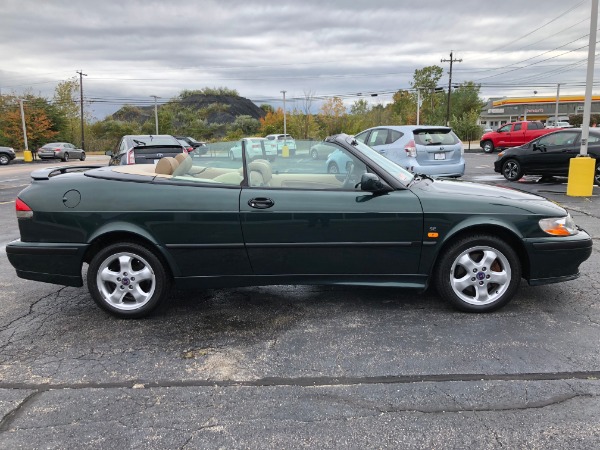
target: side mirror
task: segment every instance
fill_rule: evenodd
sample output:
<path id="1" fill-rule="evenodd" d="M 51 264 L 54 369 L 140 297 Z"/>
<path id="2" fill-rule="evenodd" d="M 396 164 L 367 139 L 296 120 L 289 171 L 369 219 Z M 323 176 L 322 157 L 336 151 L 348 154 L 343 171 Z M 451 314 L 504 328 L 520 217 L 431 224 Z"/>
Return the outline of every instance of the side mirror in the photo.
<path id="1" fill-rule="evenodd" d="M 533 151 L 538 151 L 538 150 L 542 152 L 546 150 L 546 149 L 545 145 L 541 144 L 537 143 L 539 142 L 534 142 L 536 143 L 533 143 L 532 148 Z"/>
<path id="2" fill-rule="evenodd" d="M 362 174 L 360 183 L 361 190 L 371 192 L 378 192 L 384 190 L 384 185 L 380 179 L 376 174 L 369 173 Z"/>

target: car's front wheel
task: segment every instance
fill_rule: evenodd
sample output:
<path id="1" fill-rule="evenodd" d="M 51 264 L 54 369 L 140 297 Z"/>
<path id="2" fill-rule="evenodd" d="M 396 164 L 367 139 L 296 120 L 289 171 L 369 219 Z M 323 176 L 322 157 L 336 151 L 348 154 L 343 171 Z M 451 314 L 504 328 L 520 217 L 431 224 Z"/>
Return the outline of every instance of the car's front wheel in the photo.
<path id="1" fill-rule="evenodd" d="M 340 173 L 338 165 L 334 162 L 332 162 L 328 165 L 327 171 L 331 174 L 336 174 Z"/>
<path id="2" fill-rule="evenodd" d="M 594 181 L 597 186 L 600 186 L 600 164 L 599 162 L 596 166 L 595 170 Z"/>
<path id="3" fill-rule="evenodd" d="M 62 160 L 64 162 L 70 161 L 69 160 L 69 154 L 70 153 L 66 152 L 63 157 Z"/>
<path id="4" fill-rule="evenodd" d="M 0 155 L 0 165 L 5 165 L 9 164 L 10 160 L 11 159 L 7 156 L 9 155 L 1 154 Z"/>
<path id="5" fill-rule="evenodd" d="M 170 279 L 162 262 L 152 251 L 139 244 L 122 242 L 113 244 L 101 250 L 93 257 L 88 268 L 87 281 L 89 291 L 96 303 L 103 309 L 120 318 L 140 318 L 146 316 L 162 303 L 167 296 L 170 284 Z"/>
<path id="6" fill-rule="evenodd" d="M 517 181 L 522 178 L 523 172 L 520 164 L 517 160 L 513 159 L 509 159 L 503 164 L 502 171 L 503 176 L 509 181 Z"/>
<path id="7" fill-rule="evenodd" d="M 485 153 L 493 153 L 494 151 L 494 145 L 492 141 L 487 140 L 483 142 L 482 147 L 482 148 Z"/>
<path id="8" fill-rule="evenodd" d="M 440 295 L 457 309 L 468 312 L 489 312 L 497 309 L 508 303 L 517 291 L 520 281 L 522 271 L 518 256 L 514 250 L 504 241 L 494 236 L 484 234 L 466 237 L 454 243 L 441 255 L 435 276 L 436 287 Z"/>
<path id="9" fill-rule="evenodd" d="M 83 161 L 86 159 L 86 155 L 85 152 L 82 152 L 80 156 L 80 160 Z"/>

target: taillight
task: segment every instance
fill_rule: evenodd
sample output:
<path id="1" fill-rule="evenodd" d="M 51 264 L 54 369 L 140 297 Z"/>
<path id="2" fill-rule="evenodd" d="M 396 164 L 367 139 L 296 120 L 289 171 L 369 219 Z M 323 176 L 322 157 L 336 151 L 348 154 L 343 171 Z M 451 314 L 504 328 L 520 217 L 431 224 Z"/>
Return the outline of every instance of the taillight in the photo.
<path id="1" fill-rule="evenodd" d="M 416 157 L 417 152 L 416 145 L 414 140 L 410 140 L 406 145 L 404 149 L 408 157 Z"/>
<path id="2" fill-rule="evenodd" d="M 135 164 L 135 158 L 134 151 L 133 149 L 129 149 L 127 153 L 127 164 Z"/>
<path id="3" fill-rule="evenodd" d="M 33 217 L 33 212 L 26 203 L 21 200 L 22 199 L 17 198 L 15 203 L 16 209 L 16 215 L 18 219 L 22 219 L 31 218 Z"/>

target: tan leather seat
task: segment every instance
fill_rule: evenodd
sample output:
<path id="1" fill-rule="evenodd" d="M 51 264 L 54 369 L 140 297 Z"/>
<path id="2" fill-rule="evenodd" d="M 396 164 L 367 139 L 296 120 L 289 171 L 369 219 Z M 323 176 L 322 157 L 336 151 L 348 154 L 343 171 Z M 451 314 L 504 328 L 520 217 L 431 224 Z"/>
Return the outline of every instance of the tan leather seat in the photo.
<path id="1" fill-rule="evenodd" d="M 156 165 L 155 172 L 157 174 L 168 175 L 172 175 L 175 170 L 179 165 L 179 162 L 175 158 L 171 157 L 165 157 L 160 159 Z"/>
<path id="2" fill-rule="evenodd" d="M 248 166 L 249 186 L 269 186 L 272 178 L 272 172 L 270 163 L 266 160 L 261 159 L 257 159 L 249 163 Z"/>

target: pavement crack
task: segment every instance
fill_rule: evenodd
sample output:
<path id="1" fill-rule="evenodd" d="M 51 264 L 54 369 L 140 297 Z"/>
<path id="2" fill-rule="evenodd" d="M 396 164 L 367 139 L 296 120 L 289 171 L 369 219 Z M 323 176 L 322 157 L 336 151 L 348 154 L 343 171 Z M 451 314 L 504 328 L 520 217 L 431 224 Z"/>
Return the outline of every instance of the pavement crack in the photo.
<path id="1" fill-rule="evenodd" d="M 0 422 L 0 433 L 8 431 L 14 421 L 22 412 L 29 403 L 33 401 L 35 397 L 41 393 L 39 391 L 35 391 L 26 397 L 14 408 L 4 416 Z"/>

